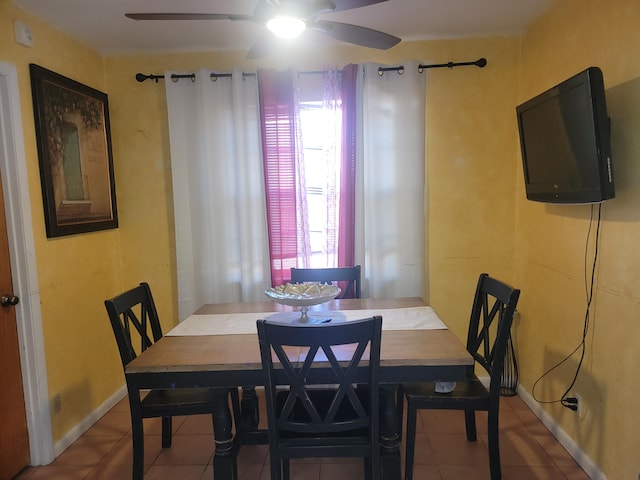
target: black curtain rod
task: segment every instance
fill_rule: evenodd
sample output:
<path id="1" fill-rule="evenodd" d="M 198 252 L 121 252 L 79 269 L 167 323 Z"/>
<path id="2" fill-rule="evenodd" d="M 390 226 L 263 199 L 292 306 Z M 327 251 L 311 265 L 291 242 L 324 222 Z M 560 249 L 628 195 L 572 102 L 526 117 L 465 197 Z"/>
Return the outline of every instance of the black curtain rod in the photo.
<path id="1" fill-rule="evenodd" d="M 451 62 L 439 64 L 418 64 L 418 70 L 421 74 L 425 69 L 436 68 L 450 68 L 461 66 L 469 66 L 474 65 L 480 68 L 484 68 L 487 64 L 487 61 L 484 57 L 472 62 Z M 400 75 L 404 73 L 404 66 L 400 66 L 396 67 L 378 67 L 378 75 L 381 76 L 386 72 L 391 71 L 395 71 Z"/>
<path id="2" fill-rule="evenodd" d="M 152 74 L 146 75 L 141 73 L 137 73 L 135 78 L 139 82 L 143 82 L 148 79 L 155 80 L 157 84 L 159 79 L 163 79 L 166 77 L 163 75 Z M 189 74 L 171 74 L 171 81 L 177 81 L 182 78 L 189 78 L 193 81 L 195 81 L 195 73 Z M 218 73 L 212 72 L 210 75 L 211 80 L 215 81 L 218 78 L 224 78 L 231 77 L 233 73 Z M 301 71 L 303 72 L 298 72 L 298 74 L 322 74 L 324 71 Z M 242 72 L 243 78 L 248 77 L 256 76 L 256 73 L 246 72 Z"/>
<path id="3" fill-rule="evenodd" d="M 461 66 L 469 66 L 474 65 L 480 68 L 487 66 L 487 61 L 484 57 L 472 62 L 451 62 L 440 64 L 418 64 L 418 70 L 421 74 L 425 69 L 436 68 L 450 68 Z M 135 77 L 138 82 L 143 82 L 147 80 L 153 80 L 157 83 L 160 79 L 165 80 L 165 75 L 151 74 L 147 75 L 138 72 Z M 395 71 L 399 74 L 404 74 L 404 66 L 396 67 L 378 67 L 378 73 L 381 77 L 387 71 Z M 177 81 L 182 78 L 188 78 L 195 82 L 195 73 L 189 74 L 171 74 L 171 81 Z M 210 78 L 215 81 L 218 78 L 232 77 L 232 73 L 214 73 L 210 73 Z M 297 72 L 300 74 L 319 74 L 324 73 L 321 71 L 308 71 L 304 72 Z M 255 73 L 251 73 L 243 72 L 243 77 L 255 76 Z"/>
<path id="4" fill-rule="evenodd" d="M 454 67 L 461 66 L 469 66 L 474 65 L 480 68 L 484 68 L 487 64 L 486 58 L 479 58 L 478 60 L 471 62 L 459 62 L 455 63 L 453 62 L 449 62 L 445 64 L 418 65 L 419 72 L 423 72 L 423 69 L 436 68 L 441 68 L 445 67 L 450 69 Z"/>
<path id="5" fill-rule="evenodd" d="M 157 83 L 160 80 L 165 80 L 165 75 L 152 74 L 146 75 L 141 73 L 137 73 L 135 77 L 138 82 L 143 82 L 148 79 L 153 80 Z M 171 81 L 177 81 L 183 78 L 188 78 L 195 82 L 196 76 L 194 72 L 190 74 L 171 74 Z M 220 78 L 230 77 L 233 75 L 230 73 L 211 73 L 209 77 L 213 80 Z M 250 73 L 244 72 L 241 74 L 245 77 L 255 76 L 255 73 Z"/>

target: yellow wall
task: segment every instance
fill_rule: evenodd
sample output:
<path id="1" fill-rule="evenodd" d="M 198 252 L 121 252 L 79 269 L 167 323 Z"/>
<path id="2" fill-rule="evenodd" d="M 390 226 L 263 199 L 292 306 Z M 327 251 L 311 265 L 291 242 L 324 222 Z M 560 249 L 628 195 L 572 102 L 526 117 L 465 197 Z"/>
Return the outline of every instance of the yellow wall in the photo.
<path id="1" fill-rule="evenodd" d="M 486 272 L 512 284 L 514 272 L 513 267 L 516 191 L 513 179 L 517 172 L 517 164 L 513 154 L 517 140 L 513 135 L 514 111 L 517 84 L 519 40 L 501 38 L 484 40 L 429 43 L 441 60 L 486 56 L 489 64 L 483 69 L 433 71 L 428 87 L 427 112 L 427 169 L 429 196 L 428 220 L 429 301 L 461 339 L 466 340 L 471 298 L 480 272 Z"/>
<path id="2" fill-rule="evenodd" d="M 600 66 L 604 75 L 609 113 L 612 119 L 612 149 L 617 198 L 604 204 L 594 306 L 589 328 L 586 356 L 574 390 L 581 395 L 585 412 L 581 417 L 557 404 L 545 405 L 546 410 L 610 479 L 637 478 L 639 468 L 640 433 L 634 420 L 640 408 L 640 384 L 636 371 L 640 360 L 638 319 L 640 311 L 640 255 L 636 246 L 640 237 L 638 158 L 640 154 L 638 135 L 640 128 L 640 65 L 636 60 L 640 52 L 640 4 L 635 0 L 604 2 L 597 0 L 564 0 L 528 30 L 522 41 L 522 59 L 518 102 L 524 101 L 591 65 Z M 590 213 L 590 206 L 551 206 L 525 201 L 520 167 L 518 173 L 517 284 L 523 291 L 519 307 L 521 318 L 516 326 L 522 383 L 529 392 L 537 378 L 578 345 L 582 334 L 585 306 L 584 253 Z M 537 385 L 535 395 L 542 400 L 557 399 L 568 386 L 579 359 L 577 355 Z"/>
<path id="3" fill-rule="evenodd" d="M 161 73 L 167 69 L 189 72 L 201 66 L 227 72 L 236 64 L 251 72 L 259 65 L 280 68 L 294 63 L 300 70 L 372 61 L 393 64 L 409 60 L 438 63 L 488 58 L 488 67 L 428 70 L 427 134 L 429 301 L 462 338 L 468 321 L 469 301 L 479 272 L 486 271 L 523 289 L 515 331 L 523 385 L 528 391 L 542 372 L 576 345 L 580 337 L 584 307 L 583 252 L 589 213 L 589 207 L 547 206 L 525 201 L 515 118 L 515 105 L 587 66 L 601 65 L 618 118 L 614 118 L 614 137 L 623 139 L 613 146 L 618 197 L 605 205 L 597 293 L 586 362 L 576 388 L 587 408 L 583 419 L 554 404 L 545 408 L 610 478 L 633 478 L 637 473 L 636 458 L 640 440 L 630 420 L 639 407 L 638 383 L 634 381 L 638 329 L 633 329 L 640 297 L 634 232 L 638 229 L 636 170 L 631 163 L 638 153 L 636 134 L 640 121 L 626 99 L 640 107 L 639 65 L 633 59 L 640 43 L 638 0 L 616 0 L 615 9 L 596 0 L 564 0 L 529 29 L 522 39 L 508 37 L 403 43 L 387 53 L 347 46 L 261 62 L 245 61 L 243 52 L 173 54 L 102 57 L 5 0 L 0 0 L 0 60 L 16 65 L 18 70 L 43 317 L 50 396 L 61 393 L 62 411 L 52 416 L 54 439 L 58 440 L 124 384 L 120 365 L 102 300 L 143 280 L 151 283 L 166 330 L 177 316 L 175 250 L 168 137 L 163 83 L 135 82 L 135 73 Z M 33 62 L 108 93 L 109 97 L 120 229 L 48 240 L 45 236 L 28 67 Z M 35 45 L 30 50 L 13 41 L 13 19 L 26 21 L 34 31 Z M 541 385 L 538 396 L 557 397 L 572 373 L 566 369 Z"/>

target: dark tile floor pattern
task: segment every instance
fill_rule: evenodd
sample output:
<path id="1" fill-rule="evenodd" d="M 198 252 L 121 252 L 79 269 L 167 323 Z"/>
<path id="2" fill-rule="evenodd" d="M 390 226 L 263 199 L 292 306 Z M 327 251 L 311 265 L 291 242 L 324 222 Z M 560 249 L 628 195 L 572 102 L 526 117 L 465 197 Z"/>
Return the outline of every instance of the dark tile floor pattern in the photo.
<path id="1" fill-rule="evenodd" d="M 126 399 L 119 403 L 48 466 L 28 468 L 13 480 L 126 480 L 131 478 L 131 442 L 128 403 Z M 589 478 L 519 397 L 502 397 L 500 418 L 502 467 L 504 480 L 585 480 Z M 485 413 L 478 412 L 478 442 L 466 442 L 462 413 L 454 411 L 420 411 L 416 451 L 415 480 L 489 480 L 489 475 Z M 209 480 L 213 479 L 212 460 L 214 450 L 211 419 L 207 416 L 174 418 L 173 446 L 163 451 L 160 444 L 160 421 L 156 419 L 145 420 L 145 480 Z M 291 480 L 351 480 L 362 477 L 362 462 L 357 459 L 305 459 L 291 463 Z M 238 462 L 239 480 L 270 480 L 267 446 L 246 446 L 241 449 Z M 266 418 L 263 412 L 261 420 Z"/>

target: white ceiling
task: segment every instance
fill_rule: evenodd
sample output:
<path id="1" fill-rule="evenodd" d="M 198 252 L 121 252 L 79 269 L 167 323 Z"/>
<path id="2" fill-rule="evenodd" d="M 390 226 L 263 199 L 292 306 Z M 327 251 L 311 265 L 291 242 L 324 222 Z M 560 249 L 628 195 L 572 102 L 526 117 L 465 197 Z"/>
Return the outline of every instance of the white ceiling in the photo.
<path id="1" fill-rule="evenodd" d="M 253 14 L 254 0 L 144 0 L 13 0 L 19 5 L 105 55 L 178 51 L 246 50 L 264 33 L 264 27 L 256 23 L 224 20 L 194 21 L 134 21 L 125 17 L 124 13 L 168 12 Z M 519 34 L 535 19 L 550 8 L 556 0 L 389 0 L 381 3 L 353 10 L 324 15 L 321 19 L 354 24 L 382 31 L 399 37 L 405 41 L 441 38 Z M 328 45 L 336 43 L 322 35 L 311 39 Z"/>

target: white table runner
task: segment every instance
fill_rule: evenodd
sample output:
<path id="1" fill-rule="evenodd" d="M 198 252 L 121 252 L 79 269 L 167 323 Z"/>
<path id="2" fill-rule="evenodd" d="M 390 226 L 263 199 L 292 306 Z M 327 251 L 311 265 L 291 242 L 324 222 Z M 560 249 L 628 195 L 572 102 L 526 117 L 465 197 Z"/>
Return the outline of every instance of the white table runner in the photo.
<path id="1" fill-rule="evenodd" d="M 300 317 L 300 311 L 293 312 L 275 312 L 191 315 L 167 333 L 168 336 L 213 335 L 236 334 L 250 334 L 256 332 L 256 319 L 265 319 L 290 323 Z M 383 316 L 383 330 L 441 329 L 447 328 L 432 308 L 427 306 L 419 307 L 388 309 L 365 310 L 313 311 L 309 312 L 310 317 L 334 322 L 345 321 L 367 318 L 377 315 Z"/>

